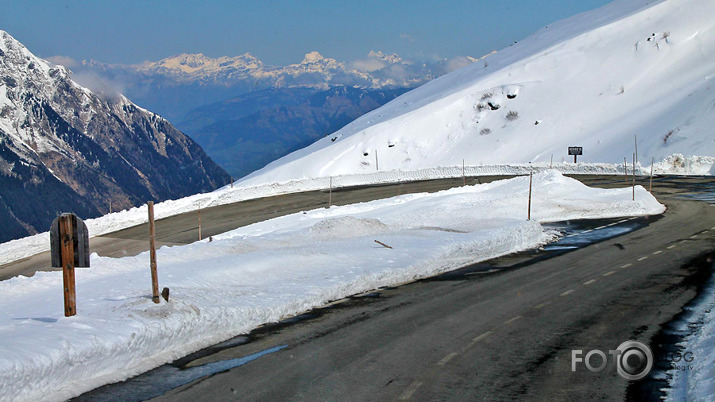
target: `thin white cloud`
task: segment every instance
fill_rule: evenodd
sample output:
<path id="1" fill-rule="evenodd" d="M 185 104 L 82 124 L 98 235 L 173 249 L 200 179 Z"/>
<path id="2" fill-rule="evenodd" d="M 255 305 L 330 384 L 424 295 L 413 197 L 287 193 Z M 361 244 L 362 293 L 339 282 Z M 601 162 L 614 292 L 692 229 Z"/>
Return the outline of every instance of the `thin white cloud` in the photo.
<path id="1" fill-rule="evenodd" d="M 70 69 L 75 67 L 79 65 L 79 62 L 72 58 L 67 56 L 57 55 L 46 58 L 46 60 L 54 64 L 63 66 Z"/>
<path id="2" fill-rule="evenodd" d="M 414 37 L 406 33 L 402 33 L 398 36 L 402 39 L 407 41 L 411 43 L 414 43 L 415 41 Z"/>

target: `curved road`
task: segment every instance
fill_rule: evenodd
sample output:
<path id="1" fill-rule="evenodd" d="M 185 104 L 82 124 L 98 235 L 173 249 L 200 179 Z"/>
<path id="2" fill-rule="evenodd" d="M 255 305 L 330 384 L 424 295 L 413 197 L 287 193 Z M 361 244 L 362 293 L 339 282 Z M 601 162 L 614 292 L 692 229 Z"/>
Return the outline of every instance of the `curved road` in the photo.
<path id="1" fill-rule="evenodd" d="M 695 295 L 697 284 L 710 274 L 715 247 L 715 216 L 712 205 L 684 197 L 702 190 L 712 192 L 715 181 L 701 178 L 667 178 L 654 182 L 654 194 L 669 208 L 661 218 L 651 219 L 644 228 L 552 258 L 513 258 L 492 262 L 503 269 L 485 273 L 483 266 L 469 267 L 452 274 L 355 297 L 308 313 L 291 324 L 269 325 L 225 346 L 218 345 L 173 363 L 186 374 L 193 368 L 211 367 L 211 363 L 270 352 L 246 364 L 155 393 L 163 400 L 374 400 L 483 399 L 625 399 L 629 383 L 617 374 L 612 362 L 600 373 L 589 372 L 582 364 L 572 371 L 572 349 L 609 351 L 630 338 L 648 343 L 664 323 L 669 321 Z M 113 386 L 104 386 L 79 398 L 95 400 L 117 398 Z M 578 177 L 587 184 L 607 187 L 624 185 L 614 177 Z"/>

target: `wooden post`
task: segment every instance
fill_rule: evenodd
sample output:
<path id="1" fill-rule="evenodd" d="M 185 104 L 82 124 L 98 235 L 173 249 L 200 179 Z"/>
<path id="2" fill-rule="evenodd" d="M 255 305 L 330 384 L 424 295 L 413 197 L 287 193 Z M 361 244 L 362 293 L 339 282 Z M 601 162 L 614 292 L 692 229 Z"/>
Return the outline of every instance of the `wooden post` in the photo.
<path id="1" fill-rule="evenodd" d="M 66 317 L 74 316 L 76 312 L 75 274 L 74 273 L 74 250 L 73 227 L 72 216 L 68 214 L 61 217 L 59 223 L 59 234 L 61 241 L 61 256 L 63 271 L 64 305 Z"/>
<path id="2" fill-rule="evenodd" d="M 332 176 L 330 176 L 329 181 L 329 203 L 328 208 L 330 208 L 332 204 Z"/>
<path id="3" fill-rule="evenodd" d="M 203 240 L 202 239 L 202 232 L 201 217 L 201 213 L 200 204 L 198 207 L 198 233 L 199 241 Z"/>
<path id="4" fill-rule="evenodd" d="M 375 151 L 376 167 L 376 171 L 379 171 L 378 154 L 377 148 Z"/>
<path id="5" fill-rule="evenodd" d="M 632 172 L 633 180 L 633 187 L 632 185 L 633 190 L 633 194 L 632 198 L 634 202 L 635 196 L 635 158 L 635 153 L 633 153 L 633 174 Z"/>
<path id="6" fill-rule="evenodd" d="M 653 173 L 654 157 L 652 157 L 651 168 L 650 177 L 649 192 L 652 193 L 652 189 Z"/>
<path id="7" fill-rule="evenodd" d="M 160 302 L 159 297 L 159 293 L 158 278 L 156 257 L 155 242 L 154 207 L 153 200 L 146 203 L 148 207 L 149 228 L 150 250 L 150 264 L 152 284 L 152 301 L 157 304 Z"/>
<path id="8" fill-rule="evenodd" d="M 466 186 L 465 168 L 465 162 L 463 158 L 462 170 L 463 182 L 463 186 Z"/>
<path id="9" fill-rule="evenodd" d="M 553 154 L 551 154 L 550 169 L 553 167 Z"/>
<path id="10" fill-rule="evenodd" d="M 635 151 L 634 155 L 634 160 L 636 163 L 638 159 L 637 148 L 637 135 L 634 135 L 634 147 Z"/>
<path id="11" fill-rule="evenodd" d="M 629 180 L 627 174 L 627 164 L 626 157 L 624 157 L 624 173 L 627 186 L 629 184 Z"/>
<path id="12" fill-rule="evenodd" d="M 530 220 L 531 205 L 532 189 L 532 177 L 533 173 L 531 171 L 530 173 L 529 189 L 528 206 L 528 220 Z"/>

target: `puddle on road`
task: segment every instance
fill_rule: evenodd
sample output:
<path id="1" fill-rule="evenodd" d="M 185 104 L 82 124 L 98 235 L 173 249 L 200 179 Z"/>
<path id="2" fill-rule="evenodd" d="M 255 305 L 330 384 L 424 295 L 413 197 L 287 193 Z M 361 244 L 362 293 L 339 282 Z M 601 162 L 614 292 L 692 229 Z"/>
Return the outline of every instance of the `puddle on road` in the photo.
<path id="1" fill-rule="evenodd" d="M 702 183 L 698 184 L 695 184 L 692 186 L 695 191 L 691 193 L 685 194 L 680 197 L 684 198 L 694 199 L 706 202 L 710 204 L 715 205 L 715 183 Z"/>
<path id="2" fill-rule="evenodd" d="M 284 349 L 288 345 L 283 345 L 272 348 L 244 357 L 224 360 L 184 369 L 179 368 L 172 365 L 164 365 L 141 375 L 120 383 L 110 384 L 77 397 L 72 401 L 143 401 L 160 396 L 171 390 L 200 379 L 244 365 L 261 357 Z"/>

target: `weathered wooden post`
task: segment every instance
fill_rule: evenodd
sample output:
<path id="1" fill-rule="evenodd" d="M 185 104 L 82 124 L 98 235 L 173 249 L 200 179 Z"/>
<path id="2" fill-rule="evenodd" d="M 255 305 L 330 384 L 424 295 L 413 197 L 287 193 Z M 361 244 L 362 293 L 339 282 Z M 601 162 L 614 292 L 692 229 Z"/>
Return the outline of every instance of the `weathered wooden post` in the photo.
<path id="1" fill-rule="evenodd" d="M 199 241 L 203 240 L 202 239 L 202 235 L 201 230 L 202 230 L 201 219 L 201 213 L 200 204 L 198 207 L 198 233 Z"/>
<path id="2" fill-rule="evenodd" d="M 636 178 L 635 169 L 635 153 L 633 153 L 633 175 L 632 173 L 633 179 L 633 186 L 632 184 L 633 194 L 632 199 L 634 202 L 635 196 L 635 182 Z"/>
<path id="3" fill-rule="evenodd" d="M 53 267 L 62 267 L 63 271 L 63 283 L 64 305 L 65 317 L 76 315 L 75 267 L 89 267 L 89 240 L 88 231 L 82 220 L 72 213 L 64 213 L 54 220 L 50 229 L 51 253 L 51 262 Z"/>
<path id="4" fill-rule="evenodd" d="M 153 201 L 147 202 L 148 209 L 149 229 L 150 251 L 150 265 L 152 284 L 152 301 L 157 304 L 160 302 L 159 298 L 158 281 L 157 264 L 156 260 L 155 237 L 154 212 L 154 205 Z"/>
<path id="5" fill-rule="evenodd" d="M 530 220 L 531 205 L 532 189 L 532 177 L 533 173 L 531 171 L 530 173 L 529 189 L 528 206 L 528 220 Z"/>
<path id="6" fill-rule="evenodd" d="M 332 176 L 330 176 L 329 181 L 329 203 L 328 208 L 330 208 L 332 204 Z"/>
<path id="7" fill-rule="evenodd" d="M 629 180 L 627 174 L 627 164 L 626 157 L 624 157 L 624 171 L 626 183 L 627 185 L 629 184 Z"/>
<path id="8" fill-rule="evenodd" d="M 649 192 L 652 193 L 652 189 L 653 173 L 654 157 L 652 157 L 651 168 L 650 175 Z"/>
<path id="9" fill-rule="evenodd" d="M 465 162 L 463 158 L 462 170 L 463 182 L 463 186 L 466 186 L 465 167 Z"/>
<path id="10" fill-rule="evenodd" d="M 379 171 L 378 154 L 377 148 L 375 151 L 376 167 L 376 171 Z"/>

